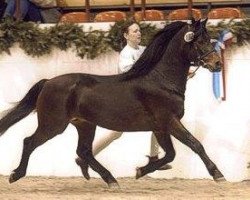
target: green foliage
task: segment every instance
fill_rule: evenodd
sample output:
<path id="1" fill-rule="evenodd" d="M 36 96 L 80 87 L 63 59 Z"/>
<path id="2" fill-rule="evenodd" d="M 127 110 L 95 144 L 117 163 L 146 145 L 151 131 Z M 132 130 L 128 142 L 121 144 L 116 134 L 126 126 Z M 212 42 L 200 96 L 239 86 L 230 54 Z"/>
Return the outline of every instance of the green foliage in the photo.
<path id="1" fill-rule="evenodd" d="M 238 22 L 234 22 L 230 27 L 230 29 L 237 39 L 237 45 L 240 45 L 241 46 L 248 43 L 250 40 L 250 20 L 244 20 L 246 21 Z"/>
<path id="2" fill-rule="evenodd" d="M 220 22 L 216 25 L 208 25 L 208 29 L 210 34 L 212 38 L 218 38 L 220 32 L 226 29 L 230 30 L 233 34 L 235 38 L 234 43 L 235 46 L 241 46 L 246 44 L 249 43 L 250 39 L 250 19 L 246 19 L 246 20 L 237 21 L 231 20 L 229 22 L 223 21 Z"/>
<path id="3" fill-rule="evenodd" d="M 153 37 L 159 30 L 155 25 L 152 25 L 148 23 L 141 23 L 140 26 L 142 34 L 142 39 L 141 43 L 143 46 L 147 46 Z"/>
<path id="4" fill-rule="evenodd" d="M 16 26 L 16 22 L 14 22 L 10 20 L 6 20 L 5 23 L 1 23 L 0 26 L 0 53 L 6 52 L 6 53 L 10 54 L 10 48 L 15 44 L 13 43 L 17 42 L 17 38 L 15 32 L 17 31 L 14 31 Z"/>
<path id="5" fill-rule="evenodd" d="M 83 42 L 85 38 L 86 33 L 82 31 L 82 28 L 83 27 L 72 24 L 57 24 L 57 25 L 50 27 L 46 29 L 46 32 L 50 39 L 50 43 L 53 44 L 54 47 L 58 48 L 63 51 L 65 51 L 68 49 L 73 47 L 73 44 L 78 44 Z"/>
<path id="6" fill-rule="evenodd" d="M 75 51 L 77 56 L 82 58 L 87 57 L 85 58 L 93 59 L 102 54 L 112 50 L 116 51 L 120 51 L 124 45 L 123 28 L 126 22 L 124 21 L 117 22 L 112 26 L 108 32 L 93 30 L 92 29 L 85 31 L 83 26 L 76 24 L 57 24 L 53 26 L 45 27 L 36 23 L 19 21 L 15 21 L 10 18 L 6 18 L 0 24 L 0 54 L 4 53 L 10 54 L 10 48 L 14 46 L 15 42 L 19 47 L 23 49 L 25 53 L 33 57 L 39 57 L 50 53 L 55 48 L 65 51 L 71 49 Z M 208 30 L 213 38 L 218 38 L 219 33 L 224 29 L 228 29 L 231 30 L 237 40 L 236 40 L 235 44 L 242 46 L 250 41 L 250 19 L 240 21 L 234 21 L 226 22 L 222 21 L 215 25 L 208 24 Z M 149 23 L 142 23 L 140 25 L 142 33 L 142 45 L 147 45 L 155 34 L 159 29 L 155 26 Z"/>
<path id="7" fill-rule="evenodd" d="M 9 54 L 10 54 L 10 48 L 15 44 L 13 43 L 18 43 L 20 48 L 22 48 L 28 55 L 35 56 L 39 57 L 45 54 L 49 54 L 51 50 L 49 41 L 47 35 L 46 35 L 44 30 L 40 28 L 38 24 L 36 24 L 28 22 L 25 23 L 20 21 L 14 21 L 10 19 L 6 19 L 4 22 L 0 24 L 0 53 L 5 52 Z"/>

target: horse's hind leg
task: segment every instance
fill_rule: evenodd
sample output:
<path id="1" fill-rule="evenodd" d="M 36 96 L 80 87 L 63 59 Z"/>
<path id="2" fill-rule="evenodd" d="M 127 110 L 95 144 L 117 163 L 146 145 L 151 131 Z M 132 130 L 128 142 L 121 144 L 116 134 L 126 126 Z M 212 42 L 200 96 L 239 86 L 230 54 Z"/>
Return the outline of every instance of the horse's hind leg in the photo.
<path id="1" fill-rule="evenodd" d="M 165 152 L 165 156 L 162 158 L 158 160 L 153 162 L 149 162 L 146 166 L 138 168 L 137 167 L 136 175 L 136 179 L 137 179 L 149 173 L 153 172 L 158 169 L 162 166 L 166 165 L 168 163 L 172 162 L 174 159 L 176 154 L 175 151 L 171 138 L 167 131 L 163 132 L 158 131 L 153 133 L 155 134 L 155 135 L 159 144 L 163 149 Z"/>
<path id="2" fill-rule="evenodd" d="M 85 178 L 89 179 L 89 175 L 87 171 L 88 169 L 88 165 L 95 171 L 100 174 L 100 175 L 105 182 L 110 186 L 108 187 L 119 187 L 119 186 L 116 180 L 109 171 L 100 164 L 94 157 L 92 151 L 92 144 L 94 139 L 95 133 L 96 125 L 90 123 L 85 121 L 79 121 L 81 120 L 72 122 L 75 126 L 77 129 L 79 137 L 78 139 L 77 154 L 79 157 L 76 161 L 77 163 L 80 167 Z"/>
<path id="3" fill-rule="evenodd" d="M 51 139 L 55 136 L 63 132 L 67 126 L 67 123 L 63 123 L 59 125 L 58 123 L 57 127 L 52 120 L 50 126 L 49 124 L 43 125 L 39 125 L 37 129 L 33 135 L 24 139 L 22 157 L 19 166 L 14 170 L 10 176 L 9 180 L 10 184 L 18 180 L 26 175 L 26 172 L 28 164 L 29 159 L 32 152 L 39 146 L 43 144 L 47 141 Z M 47 128 L 50 127 L 49 129 Z"/>
<path id="4" fill-rule="evenodd" d="M 87 161 L 83 156 L 81 150 L 81 149 L 83 145 L 91 150 L 92 150 L 92 145 L 94 138 L 95 134 L 96 126 L 82 121 L 78 119 L 75 119 L 75 120 L 71 122 L 76 128 L 78 133 L 78 141 L 77 150 L 76 152 L 78 156 L 79 157 L 75 159 L 76 163 L 81 169 L 81 171 L 84 177 L 88 180 L 90 179 L 90 177 L 88 171 L 89 165 Z"/>
<path id="5" fill-rule="evenodd" d="M 213 178 L 216 181 L 221 181 L 225 180 L 224 176 L 223 175 L 219 170 L 216 165 L 212 162 L 206 153 L 201 143 L 193 136 L 191 134 L 182 124 L 178 119 L 173 119 L 170 125 L 173 131 L 171 133 L 173 136 L 184 144 L 191 148 L 194 152 L 198 154 L 204 163 L 209 173 Z"/>

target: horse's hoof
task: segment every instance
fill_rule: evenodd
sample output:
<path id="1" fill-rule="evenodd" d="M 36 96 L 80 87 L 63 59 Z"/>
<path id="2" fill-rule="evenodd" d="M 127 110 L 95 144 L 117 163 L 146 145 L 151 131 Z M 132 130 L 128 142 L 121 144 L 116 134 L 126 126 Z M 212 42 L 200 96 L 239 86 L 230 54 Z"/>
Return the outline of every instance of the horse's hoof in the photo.
<path id="1" fill-rule="evenodd" d="M 76 164 L 81 168 L 81 171 L 85 179 L 90 180 L 90 176 L 88 172 L 88 165 L 81 160 L 83 159 L 79 158 L 76 158 L 78 159 L 75 159 Z"/>
<path id="2" fill-rule="evenodd" d="M 9 179 L 9 183 L 11 183 L 15 182 L 21 178 L 21 177 L 18 176 L 16 172 L 12 172 L 10 175 Z"/>
<path id="3" fill-rule="evenodd" d="M 222 177 L 214 179 L 217 183 L 223 182 L 227 182 L 226 181 L 225 177 Z"/>
<path id="4" fill-rule="evenodd" d="M 215 170 L 214 176 L 213 177 L 214 181 L 218 182 L 222 182 L 226 181 L 225 177 L 223 175 L 219 170 Z"/>
<path id="5" fill-rule="evenodd" d="M 116 182 L 111 182 L 113 183 L 109 183 L 108 186 L 110 189 L 120 189 L 120 187 L 118 183 Z"/>
<path id="6" fill-rule="evenodd" d="M 140 168 L 136 168 L 136 177 L 134 178 L 139 179 L 141 176 L 142 178 L 142 172 Z"/>
<path id="7" fill-rule="evenodd" d="M 160 171 L 172 169 L 172 166 L 168 164 L 166 164 L 162 166 L 157 170 L 161 170 Z"/>

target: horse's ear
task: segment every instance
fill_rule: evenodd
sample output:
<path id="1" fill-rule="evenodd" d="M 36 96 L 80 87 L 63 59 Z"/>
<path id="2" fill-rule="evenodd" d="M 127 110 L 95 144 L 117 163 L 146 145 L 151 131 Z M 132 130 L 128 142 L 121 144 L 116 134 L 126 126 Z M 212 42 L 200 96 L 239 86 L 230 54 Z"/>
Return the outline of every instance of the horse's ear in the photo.
<path id="1" fill-rule="evenodd" d="M 204 21 L 203 19 L 201 23 L 203 27 L 207 27 L 206 26 L 208 19 L 209 18 L 205 18 Z"/>
<path id="2" fill-rule="evenodd" d="M 195 22 L 196 22 L 194 17 L 192 17 L 191 20 L 191 24 L 195 24 Z"/>
<path id="3" fill-rule="evenodd" d="M 200 19 L 196 21 L 194 20 L 192 23 L 192 27 L 195 29 L 199 29 L 201 25 L 201 20 Z"/>
<path id="4" fill-rule="evenodd" d="M 196 26 L 199 26 L 201 23 L 201 19 L 200 19 L 196 21 Z"/>
<path id="5" fill-rule="evenodd" d="M 190 25 L 195 25 L 196 23 L 195 19 L 192 17 L 191 19 L 187 20 L 187 24 Z"/>

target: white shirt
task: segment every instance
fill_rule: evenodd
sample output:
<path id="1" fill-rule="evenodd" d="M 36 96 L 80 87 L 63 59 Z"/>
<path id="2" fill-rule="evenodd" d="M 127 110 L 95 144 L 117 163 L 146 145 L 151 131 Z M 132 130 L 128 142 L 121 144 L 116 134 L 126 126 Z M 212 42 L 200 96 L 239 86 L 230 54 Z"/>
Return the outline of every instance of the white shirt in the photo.
<path id="1" fill-rule="evenodd" d="M 127 72 L 132 66 L 139 58 L 145 49 L 147 47 L 141 46 L 139 44 L 138 49 L 136 49 L 128 45 L 126 45 L 120 53 L 119 58 L 119 65 L 118 72 L 121 73 Z"/>

